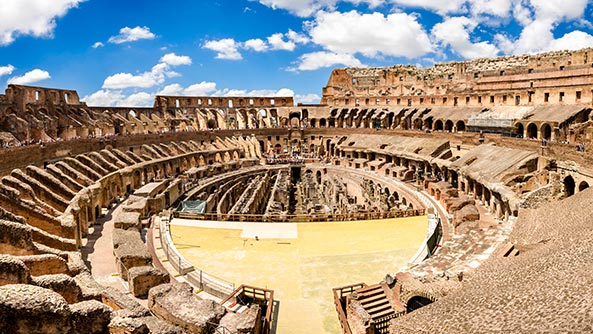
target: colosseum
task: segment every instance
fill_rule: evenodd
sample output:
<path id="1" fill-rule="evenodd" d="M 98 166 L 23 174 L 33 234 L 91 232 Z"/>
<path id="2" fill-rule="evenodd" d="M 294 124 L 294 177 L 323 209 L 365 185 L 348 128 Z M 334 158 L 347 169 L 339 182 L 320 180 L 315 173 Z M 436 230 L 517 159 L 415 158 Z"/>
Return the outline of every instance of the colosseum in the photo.
<path id="1" fill-rule="evenodd" d="M 593 172 L 592 167 L 593 49 L 586 49 L 438 64 L 429 68 L 401 65 L 383 68 L 335 68 L 323 90 L 320 105 L 298 104 L 290 97 L 157 96 L 151 108 L 91 107 L 80 101 L 76 90 L 10 85 L 0 97 L 0 253 L 0 333 L 346 333 L 593 333 L 593 279 L 589 257 L 593 251 Z"/>

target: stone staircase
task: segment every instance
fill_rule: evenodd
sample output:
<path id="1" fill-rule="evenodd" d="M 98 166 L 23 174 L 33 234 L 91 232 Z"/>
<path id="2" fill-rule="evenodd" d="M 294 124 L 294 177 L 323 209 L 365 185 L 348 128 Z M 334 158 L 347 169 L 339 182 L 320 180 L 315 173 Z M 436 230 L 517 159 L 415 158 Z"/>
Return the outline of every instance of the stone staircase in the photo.
<path id="1" fill-rule="evenodd" d="M 393 298 L 388 298 L 393 295 L 385 281 L 381 283 L 363 288 L 356 291 L 351 297 L 357 299 L 365 310 L 371 317 L 375 325 L 375 329 L 377 333 L 388 333 L 389 321 L 405 313 L 405 307 L 402 305 L 397 303 Z"/>

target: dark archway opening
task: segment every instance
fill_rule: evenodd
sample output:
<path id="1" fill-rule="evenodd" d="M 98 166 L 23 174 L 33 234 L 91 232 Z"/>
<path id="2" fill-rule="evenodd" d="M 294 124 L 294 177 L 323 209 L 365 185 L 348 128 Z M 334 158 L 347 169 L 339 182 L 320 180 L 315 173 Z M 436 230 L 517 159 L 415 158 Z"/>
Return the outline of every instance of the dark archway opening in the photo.
<path id="1" fill-rule="evenodd" d="M 420 296 L 414 296 L 408 301 L 407 306 L 407 314 L 432 303 L 433 301 L 428 298 Z"/>
<path id="2" fill-rule="evenodd" d="M 566 198 L 575 194 L 575 182 L 573 178 L 570 175 L 566 177 L 565 178 L 563 182 L 564 184 L 564 190 Z"/>

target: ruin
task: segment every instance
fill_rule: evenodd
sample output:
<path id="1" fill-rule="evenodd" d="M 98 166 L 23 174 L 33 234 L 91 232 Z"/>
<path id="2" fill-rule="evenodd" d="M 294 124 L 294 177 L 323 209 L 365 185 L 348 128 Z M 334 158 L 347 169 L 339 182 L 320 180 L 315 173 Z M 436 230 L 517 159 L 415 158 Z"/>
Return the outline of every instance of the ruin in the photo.
<path id="1" fill-rule="evenodd" d="M 21 333 L 221 333 L 270 333 L 274 327 L 274 287 L 236 286 L 206 273 L 185 260 L 172 240 L 168 219 L 182 216 L 197 220 L 252 222 L 271 224 L 364 220 L 425 215 L 429 228 L 422 244 L 405 269 L 393 268 L 373 282 L 354 282 L 333 289 L 336 318 L 344 333 L 493 332 L 498 331 L 528 333 L 560 329 L 577 333 L 591 333 L 591 289 L 588 256 L 591 252 L 591 161 L 593 90 L 593 49 L 438 64 L 430 68 L 405 67 L 336 69 L 332 72 L 319 105 L 295 105 L 291 97 L 214 97 L 156 96 L 153 108 L 91 107 L 80 101 L 75 90 L 10 85 L 0 97 L 0 254 L 0 332 Z M 106 265 L 117 278 L 99 272 Z M 106 257 L 109 263 L 99 262 L 98 253 Z"/>

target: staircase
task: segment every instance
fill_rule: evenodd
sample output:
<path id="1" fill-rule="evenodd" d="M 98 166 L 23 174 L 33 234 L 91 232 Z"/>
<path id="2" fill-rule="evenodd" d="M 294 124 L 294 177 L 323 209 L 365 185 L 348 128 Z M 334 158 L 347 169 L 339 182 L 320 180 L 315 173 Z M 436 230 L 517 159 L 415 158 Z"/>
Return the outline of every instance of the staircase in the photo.
<path id="1" fill-rule="evenodd" d="M 355 291 L 355 293 L 350 297 L 353 299 L 357 299 L 365 310 L 371 317 L 375 325 L 376 333 L 388 333 L 388 328 L 390 320 L 399 316 L 406 312 L 405 307 L 399 303 L 394 299 L 389 300 L 388 296 L 393 294 L 385 282 L 381 282 L 381 283 L 363 288 Z"/>

